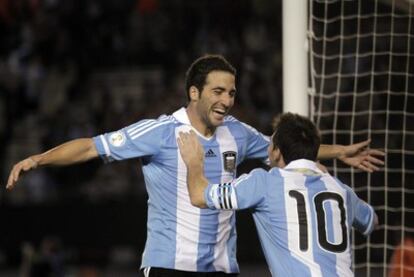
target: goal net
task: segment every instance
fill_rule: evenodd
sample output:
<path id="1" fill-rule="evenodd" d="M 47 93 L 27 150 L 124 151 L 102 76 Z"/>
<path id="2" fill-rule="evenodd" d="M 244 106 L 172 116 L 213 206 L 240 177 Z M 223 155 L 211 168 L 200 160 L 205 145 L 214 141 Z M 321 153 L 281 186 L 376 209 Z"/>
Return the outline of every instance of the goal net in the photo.
<path id="1" fill-rule="evenodd" d="M 379 228 L 367 239 L 355 232 L 353 243 L 354 267 L 357 276 L 387 276 L 392 269 L 399 276 L 404 276 L 400 269 L 414 271 L 414 265 L 403 259 L 396 259 L 393 255 L 402 249 L 406 255 L 414 256 L 413 244 L 408 243 L 409 238 L 414 238 L 414 25 L 412 17 L 414 3 L 404 0 L 309 0 L 309 20 L 310 78 L 311 88 L 309 92 L 311 117 L 321 130 L 323 143 L 348 144 L 372 138 L 371 148 L 385 149 L 386 155 L 384 168 L 379 172 L 369 174 L 350 168 L 335 160 L 328 165 L 333 173 L 353 188 L 359 196 L 374 206 L 379 218 Z"/>

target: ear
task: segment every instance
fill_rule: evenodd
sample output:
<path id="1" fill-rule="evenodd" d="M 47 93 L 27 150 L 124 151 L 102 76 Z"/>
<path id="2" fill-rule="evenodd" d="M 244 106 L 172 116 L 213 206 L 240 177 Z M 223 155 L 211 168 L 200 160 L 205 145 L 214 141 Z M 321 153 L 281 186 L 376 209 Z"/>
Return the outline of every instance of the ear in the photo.
<path id="1" fill-rule="evenodd" d="M 274 162 L 275 160 L 275 163 L 279 163 L 277 162 L 279 161 L 281 157 L 281 153 L 278 147 L 274 147 L 270 154 L 271 154 L 272 157 L 271 157 Z"/>
<path id="2" fill-rule="evenodd" d="M 286 166 L 283 156 L 279 148 L 275 146 L 271 153 L 272 157 L 272 159 L 277 167 L 282 168 Z"/>
<path id="3" fill-rule="evenodd" d="M 197 101 L 199 99 L 199 95 L 200 93 L 196 86 L 192 86 L 189 88 L 189 92 L 190 100 L 193 101 Z"/>

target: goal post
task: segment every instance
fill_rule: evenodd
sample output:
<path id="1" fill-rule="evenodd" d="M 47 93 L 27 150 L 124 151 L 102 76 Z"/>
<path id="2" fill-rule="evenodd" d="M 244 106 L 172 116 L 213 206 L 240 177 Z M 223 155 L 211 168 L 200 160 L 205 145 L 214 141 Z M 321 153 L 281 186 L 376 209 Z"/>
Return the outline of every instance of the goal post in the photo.
<path id="1" fill-rule="evenodd" d="M 307 116 L 309 107 L 307 94 L 308 88 L 308 56 L 307 21 L 308 12 L 307 7 L 307 0 L 283 0 L 282 9 L 282 25 L 283 71 L 283 112 L 292 112 Z"/>

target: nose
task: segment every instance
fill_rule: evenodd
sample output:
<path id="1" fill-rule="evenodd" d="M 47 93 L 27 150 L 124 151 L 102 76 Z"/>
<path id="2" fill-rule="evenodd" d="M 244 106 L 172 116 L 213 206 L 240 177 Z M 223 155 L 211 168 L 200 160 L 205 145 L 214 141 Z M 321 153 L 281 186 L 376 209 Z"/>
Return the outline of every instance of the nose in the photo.
<path id="1" fill-rule="evenodd" d="M 221 103 L 227 107 L 225 108 L 229 108 L 233 106 L 234 102 L 234 97 L 230 95 L 227 93 L 223 93 L 221 99 Z"/>

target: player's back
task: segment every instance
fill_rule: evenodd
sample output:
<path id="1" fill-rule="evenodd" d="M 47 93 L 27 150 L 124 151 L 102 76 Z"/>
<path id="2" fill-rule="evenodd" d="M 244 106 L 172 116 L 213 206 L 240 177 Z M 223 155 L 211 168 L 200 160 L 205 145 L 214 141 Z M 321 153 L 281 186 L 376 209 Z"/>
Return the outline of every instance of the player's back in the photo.
<path id="1" fill-rule="evenodd" d="M 262 204 L 255 209 L 254 216 L 265 255 L 274 276 L 354 276 L 351 268 L 350 233 L 352 225 L 360 225 L 363 232 L 372 228 L 373 210 L 364 202 L 356 197 L 352 190 L 328 174 L 322 173 L 312 162 L 305 160 L 298 160 L 291 163 L 284 169 L 272 168 L 266 178 L 266 197 Z"/>

